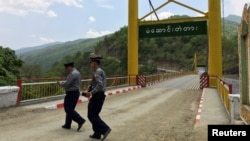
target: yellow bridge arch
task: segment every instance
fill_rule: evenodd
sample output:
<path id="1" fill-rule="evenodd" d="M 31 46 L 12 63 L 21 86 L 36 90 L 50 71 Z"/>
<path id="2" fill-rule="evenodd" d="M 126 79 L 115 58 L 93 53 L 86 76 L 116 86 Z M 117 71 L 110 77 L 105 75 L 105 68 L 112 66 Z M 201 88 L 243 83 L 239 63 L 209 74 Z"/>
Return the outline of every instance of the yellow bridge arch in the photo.
<path id="1" fill-rule="evenodd" d="M 221 0 L 208 0 L 208 12 L 204 12 L 179 2 L 176 0 L 168 0 L 164 3 L 147 14 L 140 19 L 138 17 L 138 0 L 128 0 L 128 75 L 138 75 L 138 43 L 139 35 L 138 30 L 140 24 L 151 24 L 162 23 L 181 22 L 185 22 L 199 20 L 207 20 L 208 24 L 208 38 L 209 42 L 208 63 L 208 72 L 210 76 L 222 76 L 222 52 L 221 29 Z M 161 20 L 155 21 L 143 21 L 143 19 L 170 3 L 175 3 L 181 6 L 189 9 L 199 13 L 205 16 L 200 17 L 196 17 L 179 19 L 172 19 L 160 21 Z M 210 86 L 216 86 L 216 80 L 210 80 Z"/>

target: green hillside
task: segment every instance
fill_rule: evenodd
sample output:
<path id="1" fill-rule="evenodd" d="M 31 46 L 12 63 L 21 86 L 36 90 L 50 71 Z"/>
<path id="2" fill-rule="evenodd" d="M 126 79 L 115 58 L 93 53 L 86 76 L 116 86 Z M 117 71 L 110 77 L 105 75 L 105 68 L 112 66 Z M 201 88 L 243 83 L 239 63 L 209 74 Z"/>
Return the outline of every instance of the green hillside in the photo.
<path id="1" fill-rule="evenodd" d="M 26 47 L 19 49 L 15 50 L 15 54 L 18 54 L 16 55 L 21 56 L 26 53 L 29 52 L 35 51 L 40 49 L 55 45 L 63 43 L 64 42 L 53 42 L 51 43 L 45 44 L 33 47 Z"/>
<path id="2" fill-rule="evenodd" d="M 196 36 L 183 36 L 171 37 L 149 38 L 140 38 L 139 41 L 139 73 L 153 73 L 157 72 L 157 67 L 180 71 L 186 71 L 195 69 L 193 65 L 194 54 L 197 54 L 198 61 L 198 65 L 207 65 L 208 43 L 208 36 L 204 35 L 200 35 Z M 225 19 L 222 23 L 223 29 L 222 38 L 223 60 L 223 73 L 238 73 L 238 56 L 237 35 L 238 23 Z M 119 69 L 125 71 L 119 72 L 122 74 L 126 74 L 127 68 L 127 27 L 122 28 L 111 36 L 100 42 L 96 45 L 95 49 L 97 54 L 103 54 L 106 56 L 111 56 L 115 58 L 120 62 Z"/>
<path id="3" fill-rule="evenodd" d="M 54 45 L 28 52 L 19 56 L 24 60 L 26 64 L 39 65 L 41 66 L 42 72 L 41 76 L 52 77 L 63 75 L 62 70 L 63 63 L 73 60 L 81 71 L 83 75 L 89 75 L 89 70 L 88 57 L 90 52 L 95 52 L 103 55 L 103 65 L 108 75 L 127 75 L 127 27 L 125 26 L 114 33 L 103 37 L 92 39 L 82 39 Z M 184 36 L 172 37 L 150 38 L 143 38 L 139 39 L 139 65 L 140 63 L 139 73 L 156 73 L 158 67 L 169 69 L 173 69 L 178 71 L 183 70 L 193 70 L 194 66 L 193 65 L 194 54 L 198 54 L 198 65 L 206 65 L 207 61 L 208 47 L 208 37 L 205 35 L 200 35 L 198 36 Z M 238 71 L 237 32 L 238 23 L 234 21 L 231 21 L 226 18 L 222 21 L 223 51 L 223 73 L 237 73 Z"/>
<path id="4" fill-rule="evenodd" d="M 81 39 L 58 44 L 52 45 L 45 47 L 29 51 L 22 53 L 16 54 L 27 64 L 32 65 L 36 65 L 40 64 L 41 66 L 42 72 L 45 72 L 49 70 L 53 63 L 58 62 L 63 58 L 67 56 L 73 55 L 78 52 L 80 51 L 81 52 L 93 51 L 94 49 L 93 47 L 95 44 L 103 39 L 103 37 L 98 37 L 100 38 L 86 39 Z M 21 51 L 20 49 L 19 53 Z"/>
<path id="5" fill-rule="evenodd" d="M 236 23 L 240 23 L 241 21 L 241 17 L 240 16 L 232 15 L 228 15 L 225 19 L 229 21 L 235 22 Z"/>
<path id="6" fill-rule="evenodd" d="M 237 35 L 239 23 L 232 21 L 230 21 L 225 19 L 221 22 L 223 22 L 222 27 L 222 32 L 223 30 L 222 36 L 228 37 L 229 38 L 234 36 Z"/>

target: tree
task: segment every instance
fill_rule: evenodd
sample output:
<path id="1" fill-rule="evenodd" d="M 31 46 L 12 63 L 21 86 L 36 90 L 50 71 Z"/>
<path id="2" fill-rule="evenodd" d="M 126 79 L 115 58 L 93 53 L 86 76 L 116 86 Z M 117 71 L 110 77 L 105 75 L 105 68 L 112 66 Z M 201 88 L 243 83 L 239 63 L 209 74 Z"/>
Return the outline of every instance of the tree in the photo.
<path id="1" fill-rule="evenodd" d="M 15 85 L 16 79 L 20 78 L 20 72 L 19 70 L 23 63 L 23 61 L 17 58 L 16 54 L 15 56 L 15 51 L 14 51 L 9 48 L 3 48 L 1 45 L 0 48 L 0 86 Z"/>
<path id="2" fill-rule="evenodd" d="M 22 77 L 30 79 L 31 78 L 37 78 L 41 76 L 41 66 L 39 65 L 33 65 L 23 64 L 23 66 L 21 68 L 21 73 Z"/>

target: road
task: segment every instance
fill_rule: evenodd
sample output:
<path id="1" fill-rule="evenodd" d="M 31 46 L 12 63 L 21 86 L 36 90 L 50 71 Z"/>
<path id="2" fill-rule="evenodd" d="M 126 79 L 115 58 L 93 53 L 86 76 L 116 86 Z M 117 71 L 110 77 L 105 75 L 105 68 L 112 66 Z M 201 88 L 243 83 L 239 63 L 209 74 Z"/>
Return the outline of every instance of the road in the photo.
<path id="1" fill-rule="evenodd" d="M 206 140 L 206 133 L 205 129 L 195 130 L 194 122 L 198 107 L 200 98 L 202 91 L 194 87 L 199 81 L 198 75 L 189 75 L 177 78 L 173 78 L 152 86 L 138 89 L 117 95 L 107 96 L 101 115 L 103 119 L 112 129 L 112 131 L 105 141 L 201 141 Z M 88 137 L 92 132 L 91 125 L 89 121 L 84 124 L 82 129 L 78 132 L 76 130 L 77 124 L 73 122 L 71 130 L 62 129 L 61 126 L 64 122 L 65 114 L 63 109 L 47 110 L 43 108 L 28 108 L 25 106 L 20 107 L 16 107 L 0 109 L 0 141 L 81 141 L 94 141 Z M 83 117 L 87 119 L 87 102 L 85 102 L 77 105 L 76 109 Z"/>
<path id="2" fill-rule="evenodd" d="M 240 94 L 239 81 L 239 79 L 237 78 L 225 78 L 225 81 L 230 84 L 232 84 L 232 94 Z"/>

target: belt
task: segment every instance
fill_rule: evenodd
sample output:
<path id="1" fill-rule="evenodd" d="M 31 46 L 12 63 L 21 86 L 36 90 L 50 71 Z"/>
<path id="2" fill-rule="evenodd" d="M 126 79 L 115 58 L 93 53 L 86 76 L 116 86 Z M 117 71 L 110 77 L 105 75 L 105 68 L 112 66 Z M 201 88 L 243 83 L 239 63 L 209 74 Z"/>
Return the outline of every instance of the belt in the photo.
<path id="1" fill-rule="evenodd" d="M 78 88 L 77 90 L 73 90 L 67 91 L 65 92 L 74 92 L 79 91 Z"/>
<path id="2" fill-rule="evenodd" d="M 100 91 L 96 92 L 96 94 L 102 93 L 106 93 L 103 91 Z"/>

